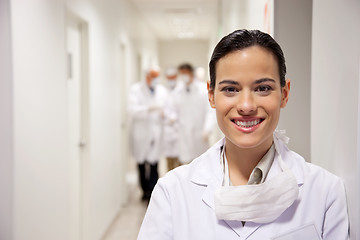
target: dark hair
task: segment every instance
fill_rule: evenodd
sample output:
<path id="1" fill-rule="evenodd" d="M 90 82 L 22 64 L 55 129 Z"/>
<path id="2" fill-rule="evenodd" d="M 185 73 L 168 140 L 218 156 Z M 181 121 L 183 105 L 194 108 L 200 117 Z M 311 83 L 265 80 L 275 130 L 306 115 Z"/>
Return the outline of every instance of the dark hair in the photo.
<path id="1" fill-rule="evenodd" d="M 285 82 L 286 68 L 284 55 L 282 50 L 278 43 L 268 34 L 262 32 L 258 30 L 249 30 L 243 29 L 241 30 L 237 30 L 230 34 L 222 38 L 216 46 L 214 50 L 209 64 L 210 78 L 210 88 L 213 89 L 215 88 L 216 78 L 216 65 L 219 60 L 230 53 L 247 48 L 253 46 L 259 46 L 264 48 L 271 52 L 275 57 L 277 61 L 280 78 L 280 83 L 283 88 L 285 86 Z"/>
<path id="2" fill-rule="evenodd" d="M 188 63 L 185 63 L 181 64 L 178 68 L 178 70 L 187 70 L 191 72 L 192 74 L 194 71 L 194 69 L 192 65 Z"/>

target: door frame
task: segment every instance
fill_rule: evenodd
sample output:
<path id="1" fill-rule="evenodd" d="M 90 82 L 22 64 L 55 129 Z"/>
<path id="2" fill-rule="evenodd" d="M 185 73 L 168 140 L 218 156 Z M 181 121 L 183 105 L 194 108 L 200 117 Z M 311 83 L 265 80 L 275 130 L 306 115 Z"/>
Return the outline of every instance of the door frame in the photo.
<path id="1" fill-rule="evenodd" d="M 117 47 L 118 49 L 118 62 L 119 66 L 118 70 L 119 94 L 119 109 L 120 137 L 120 141 L 121 149 L 120 147 L 121 169 L 121 183 L 122 193 L 120 197 L 120 203 L 122 206 L 126 204 L 129 198 L 129 194 L 128 187 L 126 181 L 126 176 L 129 164 L 130 159 L 129 154 L 129 121 L 127 112 L 128 96 L 128 90 L 129 86 L 128 79 L 128 71 L 129 67 L 127 59 L 128 57 L 128 47 L 125 41 L 120 40 Z"/>
<path id="2" fill-rule="evenodd" d="M 89 74 L 89 29 L 87 21 L 86 21 L 74 13 L 67 9 L 66 14 L 66 19 L 65 30 L 66 32 L 69 25 L 76 24 L 79 28 L 81 37 L 80 50 L 81 65 L 80 68 L 80 97 L 79 101 L 80 105 L 80 128 L 79 151 L 80 170 L 78 174 L 79 178 L 79 201 L 78 206 L 79 222 L 77 231 L 80 240 L 85 239 L 89 230 L 88 228 L 90 219 L 89 207 L 90 181 L 90 150 L 91 146 L 90 135 L 90 102 L 89 95 L 90 97 Z"/>

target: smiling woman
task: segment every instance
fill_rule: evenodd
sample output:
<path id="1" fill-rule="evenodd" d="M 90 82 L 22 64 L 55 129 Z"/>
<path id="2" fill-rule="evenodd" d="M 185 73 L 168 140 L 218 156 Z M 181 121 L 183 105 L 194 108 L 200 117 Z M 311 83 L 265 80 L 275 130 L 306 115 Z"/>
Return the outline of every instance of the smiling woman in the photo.
<path id="1" fill-rule="evenodd" d="M 224 37 L 215 48 L 209 65 L 211 80 L 208 84 L 208 94 L 211 107 L 215 108 L 218 124 L 225 137 L 206 152 L 188 165 L 177 168 L 158 181 L 152 196 L 138 239 L 240 239 L 297 239 L 332 239 L 347 240 L 349 227 L 344 185 L 338 177 L 315 165 L 308 163 L 300 156 L 286 147 L 285 137 L 275 130 L 279 121 L 281 108 L 286 107 L 290 89 L 290 81 L 285 79 L 286 69 L 284 56 L 279 44 L 269 35 L 259 31 L 238 30 Z"/>

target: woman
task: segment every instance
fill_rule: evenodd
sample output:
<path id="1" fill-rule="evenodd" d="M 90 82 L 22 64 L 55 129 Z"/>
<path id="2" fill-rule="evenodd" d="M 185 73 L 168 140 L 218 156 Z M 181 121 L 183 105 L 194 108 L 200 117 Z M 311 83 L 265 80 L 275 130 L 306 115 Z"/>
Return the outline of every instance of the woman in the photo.
<path id="1" fill-rule="evenodd" d="M 341 240 L 348 239 L 348 219 L 344 185 L 338 177 L 321 168 L 306 162 L 302 157 L 286 147 L 287 138 L 275 130 L 279 120 L 280 109 L 285 107 L 288 101 L 290 86 L 289 80 L 285 80 L 286 69 L 284 56 L 280 47 L 272 37 L 259 31 L 238 30 L 223 38 L 215 48 L 209 65 L 211 81 L 208 85 L 208 94 L 211 107 L 215 108 L 218 124 L 225 137 L 206 152 L 191 163 L 168 173 L 156 186 L 139 234 L 138 239 L 177 239 L 181 240 L 196 239 L 253 239 L 257 240 L 276 239 L 332 239 Z"/>

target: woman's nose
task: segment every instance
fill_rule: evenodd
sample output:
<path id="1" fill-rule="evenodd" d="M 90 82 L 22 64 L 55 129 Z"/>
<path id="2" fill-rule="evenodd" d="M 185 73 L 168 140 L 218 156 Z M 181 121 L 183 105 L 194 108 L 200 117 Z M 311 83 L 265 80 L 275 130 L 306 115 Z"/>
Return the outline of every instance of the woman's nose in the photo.
<path id="1" fill-rule="evenodd" d="M 256 112 L 256 104 L 253 96 L 250 91 L 245 91 L 243 90 L 239 95 L 239 97 L 237 105 L 237 111 L 242 115 L 250 115 Z"/>

